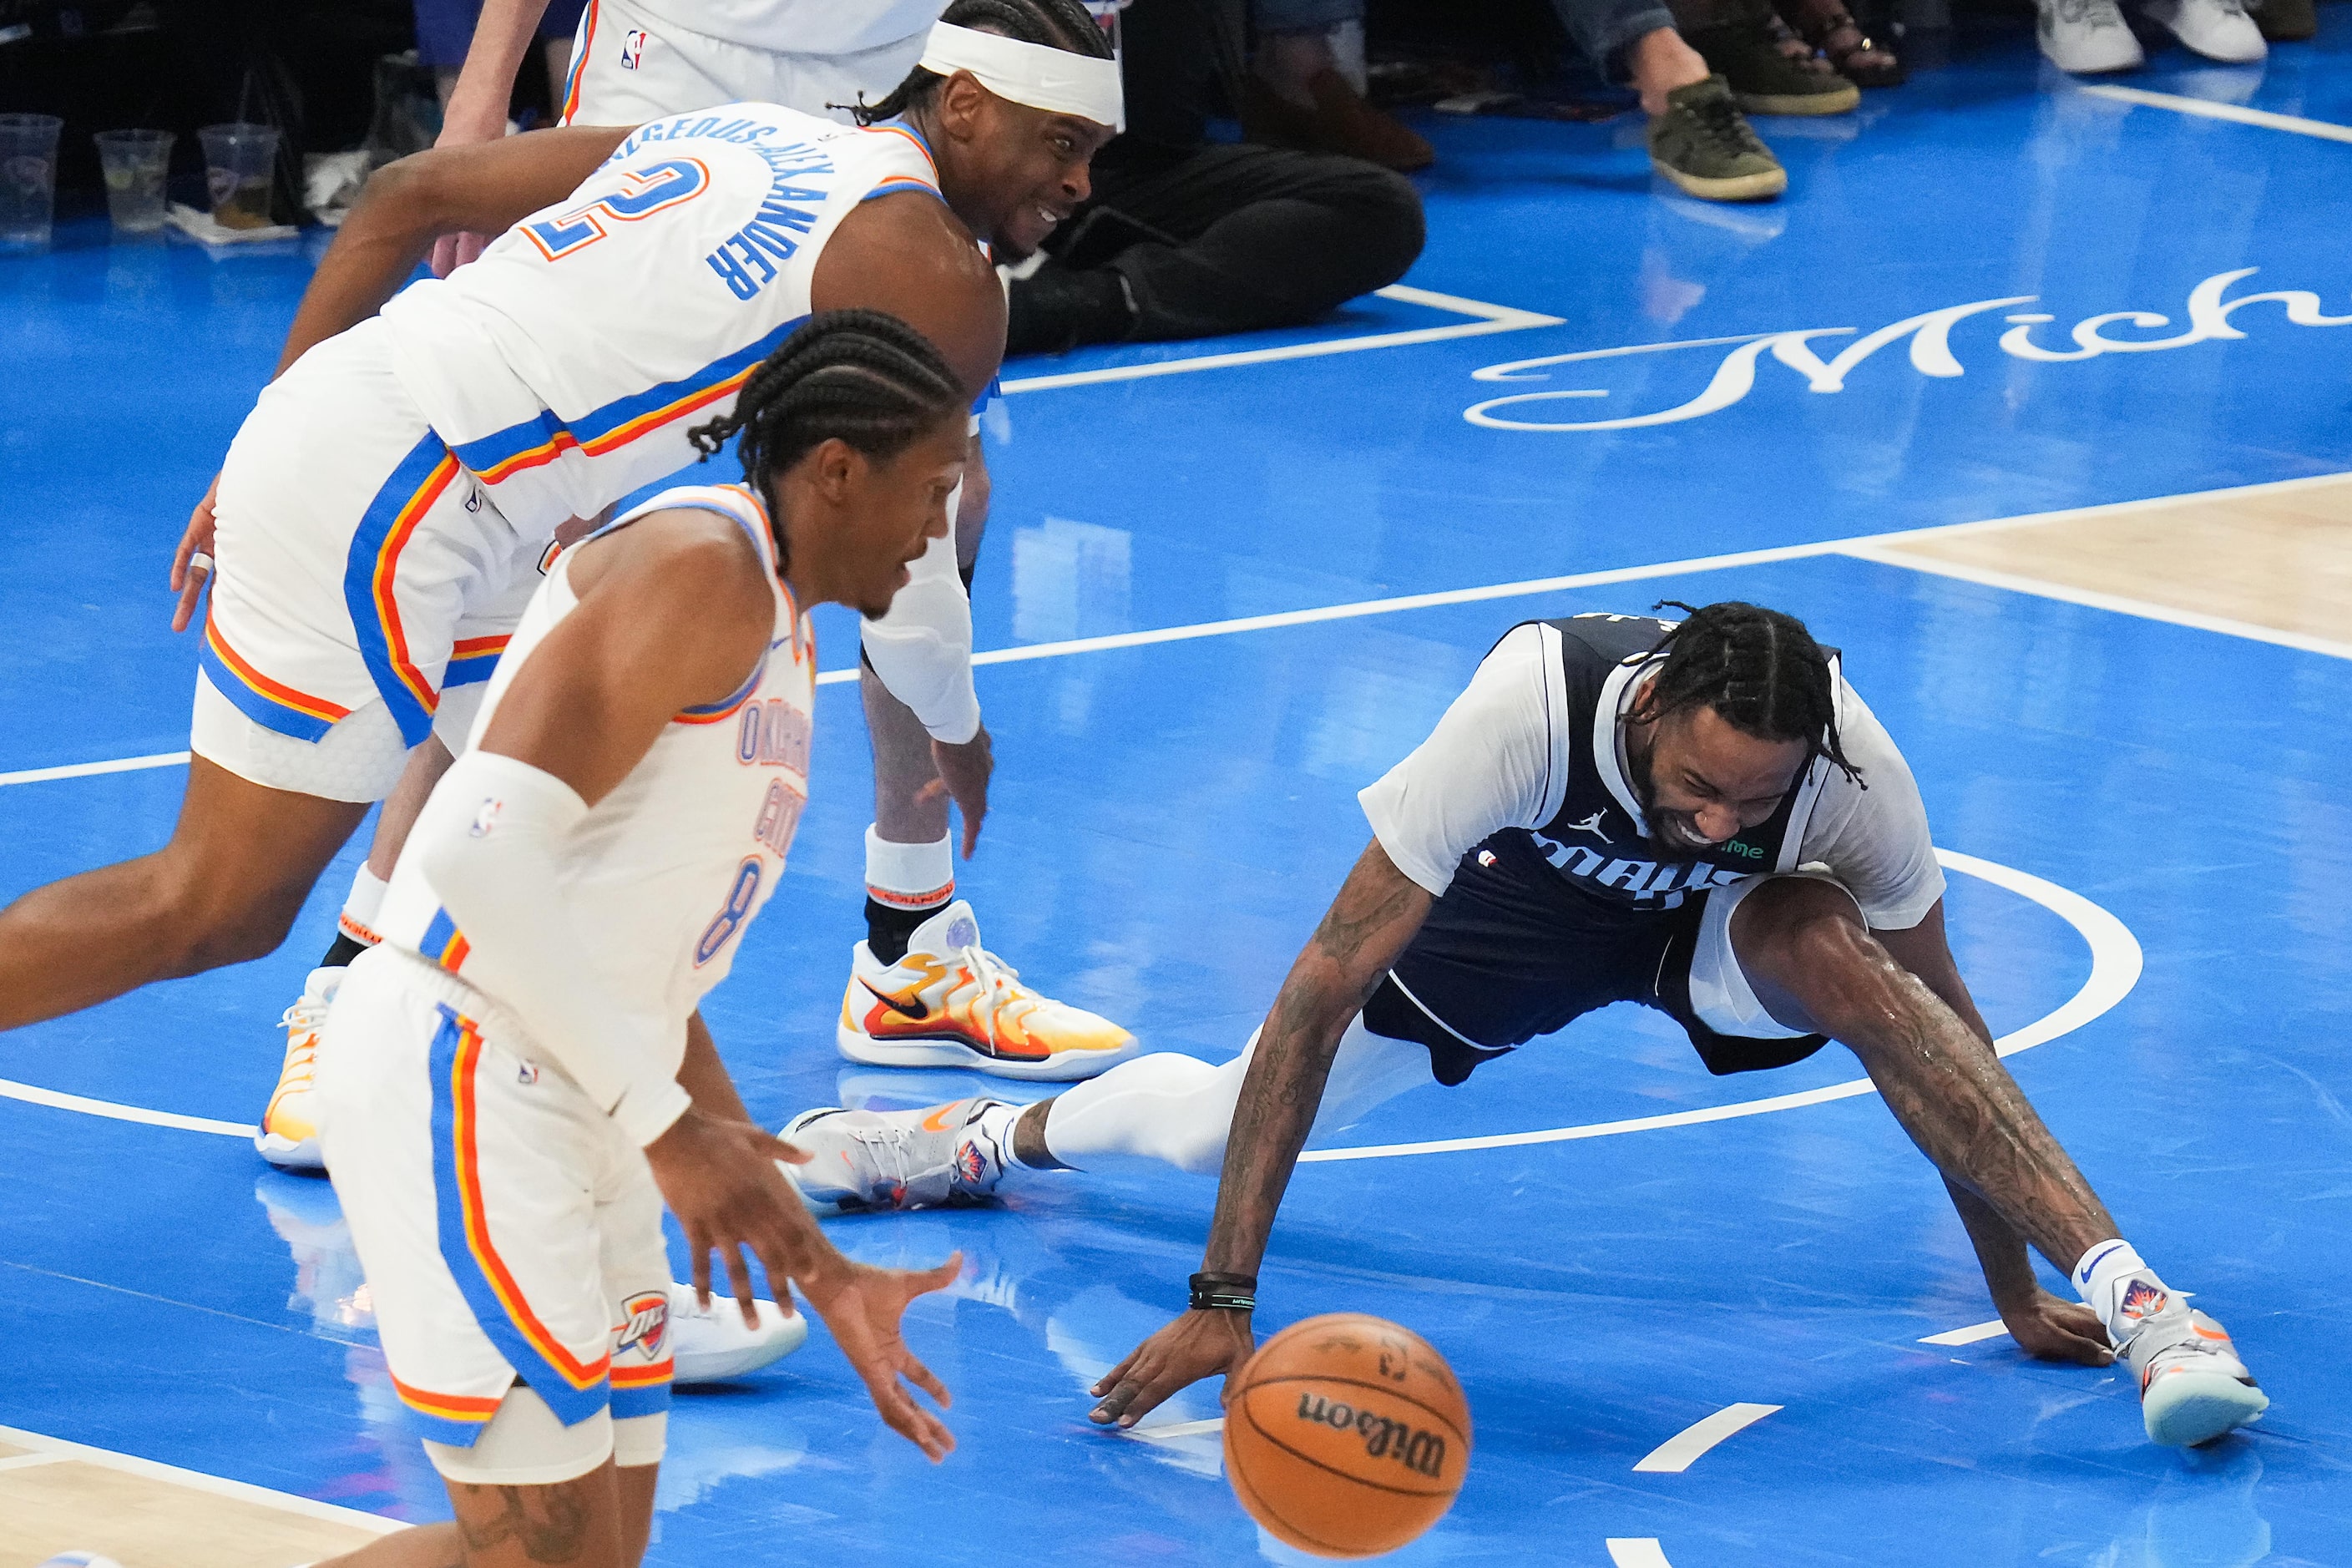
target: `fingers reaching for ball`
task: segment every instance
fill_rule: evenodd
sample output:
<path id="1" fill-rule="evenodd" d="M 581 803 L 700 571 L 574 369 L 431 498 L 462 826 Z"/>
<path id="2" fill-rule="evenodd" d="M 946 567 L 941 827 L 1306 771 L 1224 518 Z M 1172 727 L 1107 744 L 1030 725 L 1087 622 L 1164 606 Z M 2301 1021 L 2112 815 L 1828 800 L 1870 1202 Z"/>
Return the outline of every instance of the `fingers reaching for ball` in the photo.
<path id="1" fill-rule="evenodd" d="M 1090 1390 L 1099 1402 L 1088 1415 L 1096 1424 L 1130 1428 L 1145 1415 L 1184 1388 L 1206 1377 L 1235 1371 L 1251 1355 L 1255 1344 L 1248 1313 L 1229 1310 L 1189 1310 L 1145 1341 Z"/>

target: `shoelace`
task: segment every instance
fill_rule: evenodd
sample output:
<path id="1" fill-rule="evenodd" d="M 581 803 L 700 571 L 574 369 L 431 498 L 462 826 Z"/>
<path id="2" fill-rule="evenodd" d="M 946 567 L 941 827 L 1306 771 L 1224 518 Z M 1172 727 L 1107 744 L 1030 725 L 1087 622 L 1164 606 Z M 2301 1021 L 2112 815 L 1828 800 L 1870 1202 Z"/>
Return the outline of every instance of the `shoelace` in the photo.
<path id="1" fill-rule="evenodd" d="M 1015 1025 L 1043 1005 L 1044 1000 L 1019 984 L 1019 971 L 988 950 L 975 946 L 961 950 L 959 955 L 971 973 L 980 995 L 989 999 L 989 1019 L 992 1024 L 1000 1014 Z"/>
<path id="2" fill-rule="evenodd" d="M 886 1123 L 878 1126 L 852 1127 L 849 1133 L 856 1142 L 877 1152 L 875 1159 L 877 1168 L 887 1165 L 895 1189 L 902 1191 L 908 1185 L 910 1174 L 906 1155 L 911 1136 L 906 1129 Z"/>
<path id="3" fill-rule="evenodd" d="M 278 1026 L 289 1033 L 289 1050 L 281 1073 L 280 1093 L 298 1081 L 307 1082 L 313 1079 L 316 1049 L 320 1032 L 328 1015 L 330 1004 L 307 996 L 286 1008 Z"/>
<path id="4" fill-rule="evenodd" d="M 1743 153 L 1761 148 L 1741 117 L 1735 102 L 1727 96 L 1706 98 L 1683 106 L 1708 140 L 1726 150 Z"/>

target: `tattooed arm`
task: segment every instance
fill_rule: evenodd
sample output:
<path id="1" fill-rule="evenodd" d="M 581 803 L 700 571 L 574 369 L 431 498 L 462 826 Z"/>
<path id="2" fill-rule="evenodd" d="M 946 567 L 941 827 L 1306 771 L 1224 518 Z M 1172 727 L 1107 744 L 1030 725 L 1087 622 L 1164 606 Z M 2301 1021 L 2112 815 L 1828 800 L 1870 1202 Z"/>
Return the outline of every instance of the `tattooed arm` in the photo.
<path id="1" fill-rule="evenodd" d="M 2027 1240 L 1979 1194 L 1947 1177 L 1946 1189 L 1970 1238 L 1999 1314 L 2019 1345 L 2039 1358 L 2103 1364 L 2112 1359 L 2102 1326 L 2086 1307 L 2057 1298 L 2041 1289 L 2029 1258 Z M 1990 1047 L 1995 1042 L 1959 973 L 1948 945 L 1940 900 L 1919 924 L 1907 930 L 1873 932 L 1890 957 L 1927 987 L 1979 1041 Z M 2022 1092 L 1996 1061 L 1995 1091 L 2023 1104 Z M 2096 1205 L 2085 1185 L 2080 1197 Z"/>
<path id="2" fill-rule="evenodd" d="M 1308 944 L 1295 963 L 1263 1027 L 1234 1113 L 1204 1263 L 1205 1272 L 1255 1275 L 1288 1181 L 1314 1121 L 1339 1040 L 1370 994 L 1425 920 L 1433 900 L 1399 870 L 1376 838 L 1359 860 Z M 1247 1311 L 1191 1310 L 1149 1339 L 1093 1388 L 1100 1400 L 1090 1419 L 1129 1426 L 1174 1393 L 1204 1377 L 1235 1369 L 1255 1346 Z"/>

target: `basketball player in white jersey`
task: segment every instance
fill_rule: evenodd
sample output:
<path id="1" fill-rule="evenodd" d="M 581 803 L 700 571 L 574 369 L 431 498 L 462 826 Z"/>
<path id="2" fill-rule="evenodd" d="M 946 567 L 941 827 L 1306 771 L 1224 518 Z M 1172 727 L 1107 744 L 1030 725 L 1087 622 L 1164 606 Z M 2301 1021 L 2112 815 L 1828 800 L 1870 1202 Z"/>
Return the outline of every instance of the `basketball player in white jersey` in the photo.
<path id="1" fill-rule="evenodd" d="M 188 791 L 178 831 L 160 853 L 30 892 L 0 913 L 0 1027 L 58 1016 L 147 982 L 268 952 L 336 847 L 428 735 L 455 741 L 558 528 L 689 463 L 688 427 L 730 407 L 746 374 L 812 309 L 887 308 L 936 342 L 975 397 L 993 377 L 1003 341 L 1003 296 L 974 231 L 1017 249 L 1034 246 L 1087 191 L 1086 163 L 1110 126 L 1007 99 L 959 68 L 903 121 L 864 131 L 759 104 L 621 130 L 574 128 L 407 159 L 382 173 L 337 239 L 299 310 L 282 370 L 240 432 L 216 486 L 217 568 L 197 689 Z M 477 265 L 393 295 L 436 233 L 462 224 L 512 225 Z M 1008 51 L 1059 52 L 991 37 Z"/>
<path id="2" fill-rule="evenodd" d="M 1148 1341 L 1099 1384 L 1095 1420 L 1128 1425 L 1193 1380 L 1235 1368 L 1252 1349 L 1256 1270 L 1295 1162 L 1311 1132 L 1330 1133 L 1421 1083 L 1459 1084 L 1481 1065 L 1615 1001 L 1655 1007 L 1681 1023 L 1710 1072 L 1755 1071 L 1798 1061 L 1834 1038 L 1855 1052 L 1904 1130 L 1941 1172 L 2008 1331 L 2032 1354 L 2098 1365 L 2120 1356 L 2139 1377 L 2146 1429 L 2160 1444 L 2200 1444 L 2254 1417 L 2268 1404 L 2217 1323 L 2170 1291 L 2118 1233 L 2116 1222 L 2002 1066 L 1944 938 L 1943 884 L 1917 786 L 1895 744 L 1799 621 L 1753 605 L 1723 603 L 1675 622 L 1597 615 L 1521 625 L 1500 641 L 1426 742 L 1360 796 L 1375 835 L 1247 1047 L 1221 1068 L 1179 1054 L 1150 1054 L 1026 1110 L 982 1099 L 908 1113 L 812 1110 L 783 1133 L 814 1157 L 797 1176 L 809 1195 L 850 1206 L 890 1207 L 982 1197 L 1008 1173 L 1139 1157 L 1223 1178 L 1202 1272 L 1193 1277 L 1191 1310 Z M 2028 1243 L 2069 1275 L 2085 1304 L 2064 1303 L 2036 1284 Z"/>
<path id="3" fill-rule="evenodd" d="M 795 1152 L 750 1122 L 716 1058 L 688 1062 L 688 1038 L 707 1038 L 697 1010 L 778 883 L 808 788 L 817 657 L 806 608 L 825 601 L 880 612 L 929 539 L 945 535 L 964 457 L 968 388 L 940 353 L 902 322 L 874 311 L 815 314 L 756 369 L 734 414 L 698 432 L 710 451 L 740 428 L 746 484 L 671 489 L 557 558 L 512 634 L 464 751 L 419 816 L 384 901 L 383 942 L 357 961 L 333 1005 L 320 1079 L 333 1180 L 370 1283 L 388 1369 L 448 1488 L 457 1521 L 390 1536 L 340 1561 L 352 1566 L 520 1563 L 523 1530 L 531 1563 L 634 1568 L 646 1542 L 670 1378 L 664 1200 L 687 1231 L 698 1291 L 708 1291 L 714 1247 L 745 1310 L 752 1299 L 747 1245 L 780 1291 L 789 1277 L 829 1325 L 887 1423 L 938 1461 L 954 1439 L 906 1384 L 947 1403 L 947 1392 L 899 1338 L 907 1302 L 953 1279 L 960 1258 L 920 1272 L 866 1268 L 839 1255 L 777 1172 Z"/>
<path id="4" fill-rule="evenodd" d="M 964 808 L 963 858 L 974 851 L 991 754 L 970 668 L 971 620 L 967 588 L 985 526 L 990 489 L 977 432 L 955 539 L 927 554 L 888 617 L 863 627 L 862 689 L 875 765 L 876 817 L 866 839 L 866 935 L 854 946 L 835 1043 L 848 1059 L 881 1065 L 959 1067 L 1010 1078 L 1066 1079 L 1087 1076 L 1132 1052 L 1131 1037 L 1103 1019 L 1044 997 L 982 945 L 978 921 L 958 892 L 948 799 Z M 846 118 L 901 112 L 941 63 L 926 43 L 932 20 L 1067 50 L 1110 51 L 1091 14 L 1116 8 L 1068 0 L 597 0 L 582 15 L 562 117 L 566 123 L 616 124 L 747 99 Z M 438 144 L 461 145 L 502 137 L 517 65 L 547 0 L 488 0 Z M 436 245 L 435 269 L 446 275 L 478 250 L 478 237 L 455 234 Z M 365 927 L 379 880 L 362 873 L 345 909 L 344 931 Z M 421 796 L 439 755 L 427 748 L 415 758 L 401 795 Z M 371 856 L 377 869 L 388 867 L 397 838 Z"/>

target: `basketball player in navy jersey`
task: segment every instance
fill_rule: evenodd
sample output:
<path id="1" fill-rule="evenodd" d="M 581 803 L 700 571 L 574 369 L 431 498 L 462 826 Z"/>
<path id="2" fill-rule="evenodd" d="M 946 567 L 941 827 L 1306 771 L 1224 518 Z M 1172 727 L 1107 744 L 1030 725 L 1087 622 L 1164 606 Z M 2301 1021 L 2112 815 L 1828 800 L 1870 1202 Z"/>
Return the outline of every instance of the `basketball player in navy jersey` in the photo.
<path id="1" fill-rule="evenodd" d="M 1518 626 L 1501 639 L 1426 742 L 1360 796 L 1375 835 L 1291 972 L 1251 1047 L 1222 1068 L 1171 1052 L 1145 1055 L 1054 1100 L 1024 1109 L 982 1099 L 911 1113 L 811 1110 L 784 1133 L 814 1157 L 796 1175 L 809 1197 L 855 1208 L 978 1199 L 1011 1172 L 1084 1166 L 1104 1156 L 1139 1156 L 1223 1177 L 1202 1272 L 1192 1278 L 1192 1310 L 1145 1342 L 1096 1386 L 1095 1421 L 1129 1426 L 1180 1388 L 1238 1366 L 1253 1349 L 1255 1273 L 1294 1164 L 1311 1132 L 1347 1127 L 1374 1105 L 1431 1079 L 1449 1086 L 1528 1040 L 1616 1001 L 1637 1002 L 1675 1017 L 1713 1073 L 1792 1064 L 1835 1039 L 1855 1052 L 1902 1127 L 1941 1172 L 2008 1331 L 2032 1355 L 2098 1365 L 2121 1356 L 2139 1377 L 2146 1429 L 2159 1444 L 2200 1444 L 2255 1417 L 2268 1404 L 2219 1325 L 2168 1288 L 2140 1258 L 2001 1064 L 1945 940 L 1942 882 L 1918 789 L 1894 742 L 1801 622 L 1770 609 L 1727 602 L 1675 622 L 1590 615 Z M 2070 1275 L 2082 1306 L 2038 1287 L 2028 1244 Z"/>

